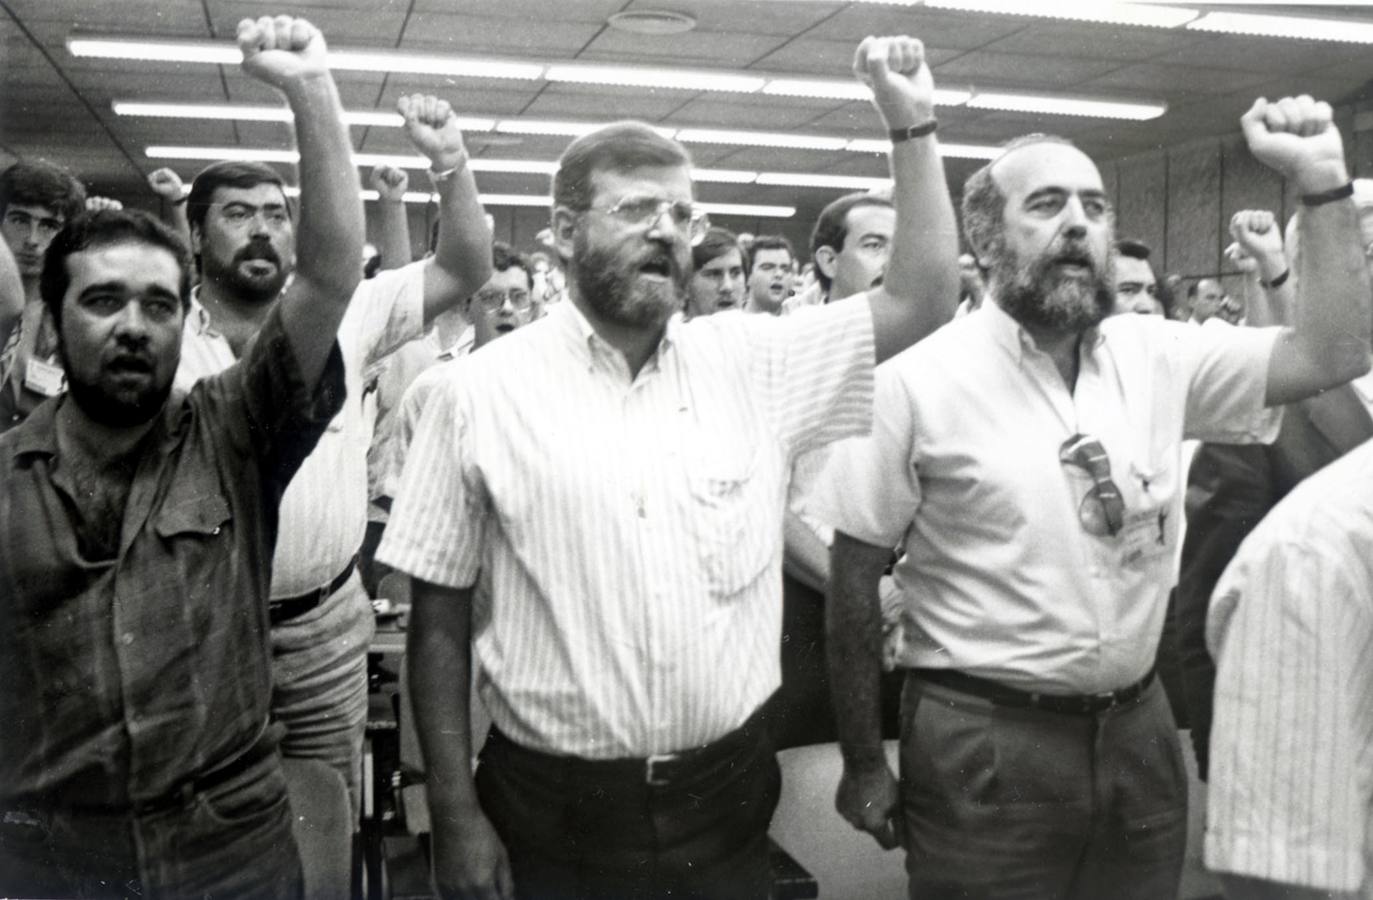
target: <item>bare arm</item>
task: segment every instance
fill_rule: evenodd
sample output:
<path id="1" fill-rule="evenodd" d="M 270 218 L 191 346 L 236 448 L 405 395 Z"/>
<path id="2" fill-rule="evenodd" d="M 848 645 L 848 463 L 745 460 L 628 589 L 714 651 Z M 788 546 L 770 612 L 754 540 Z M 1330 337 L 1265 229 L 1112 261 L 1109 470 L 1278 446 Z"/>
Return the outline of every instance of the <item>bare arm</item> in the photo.
<path id="1" fill-rule="evenodd" d="M 411 237 L 404 202 L 404 195 L 408 187 L 408 175 L 404 170 L 388 165 L 378 165 L 371 171 L 370 186 L 378 192 L 376 237 L 381 259 L 381 269 L 386 270 L 400 268 L 412 261 Z"/>
<path id="2" fill-rule="evenodd" d="M 491 276 L 491 237 L 472 173 L 467 164 L 468 159 L 455 113 L 447 102 L 431 96 L 415 94 L 401 97 L 397 104 L 411 141 L 431 162 L 431 171 L 444 176 L 434 180 L 439 197 L 439 234 L 435 254 L 425 268 L 424 305 L 426 327 L 439 314 L 455 306 L 477 291 Z"/>
<path id="3" fill-rule="evenodd" d="M 184 185 L 178 174 L 170 168 L 164 167 L 154 171 L 147 176 L 149 187 L 162 201 L 162 218 L 165 224 L 172 228 L 188 247 L 192 244 L 184 194 Z"/>
<path id="4" fill-rule="evenodd" d="M 858 829 L 871 833 L 881 846 L 889 850 L 900 842 L 900 806 L 896 780 L 887 762 L 881 739 L 880 683 L 882 648 L 881 610 L 878 585 L 892 550 L 863 542 L 837 531 L 830 553 L 831 578 L 826 611 L 828 662 L 843 769 L 835 804 L 841 815 Z"/>
<path id="5" fill-rule="evenodd" d="M 1245 275 L 1245 315 L 1249 325 L 1259 327 L 1274 325 L 1291 326 L 1294 320 L 1294 289 L 1282 243 L 1282 234 L 1272 213 L 1266 210 L 1242 210 L 1233 215 L 1229 229 L 1234 241 L 1226 250 L 1226 255 Z M 1272 282 L 1280 278 L 1283 283 L 1272 287 Z"/>
<path id="6" fill-rule="evenodd" d="M 1301 252 L 1296 275 L 1297 298 L 1294 327 L 1284 330 L 1276 344 L 1268 367 L 1266 401 L 1270 405 L 1287 404 L 1348 381 L 1368 371 L 1370 335 L 1373 330 L 1373 314 L 1370 310 L 1370 283 L 1361 243 L 1355 205 L 1348 198 L 1302 209 L 1299 224 Z M 1331 120 L 1330 105 L 1303 96 L 1270 103 L 1260 97 L 1240 121 L 1250 150 L 1260 160 L 1290 180 L 1301 195 L 1320 194 L 1349 183 L 1341 136 Z"/>
<path id="7" fill-rule="evenodd" d="M 25 291 L 16 263 L 7 242 L 0 240 L 0 348 L 4 347 L 16 325 L 20 322 L 25 304 Z"/>
<path id="8" fill-rule="evenodd" d="M 283 324 L 307 384 L 317 383 L 334 344 L 336 333 L 360 277 L 363 219 L 357 172 L 337 90 L 327 66 L 327 50 L 322 34 L 305 20 L 282 16 L 241 21 L 237 31 L 245 72 L 283 92 L 293 113 L 299 154 L 300 203 L 295 276 L 280 302 Z"/>
<path id="9" fill-rule="evenodd" d="M 784 572 L 817 592 L 825 593 L 829 576 L 829 550 L 806 522 L 789 508 L 784 515 Z"/>
<path id="10" fill-rule="evenodd" d="M 894 143 L 890 156 L 896 222 L 890 259 L 882 286 L 869 295 L 873 318 L 877 362 L 891 357 L 952 319 L 959 293 L 957 225 L 934 134 Z M 928 122 L 933 116 L 933 84 L 921 42 L 913 38 L 868 38 L 858 46 L 854 63 L 855 76 L 872 88 L 874 102 L 888 130 Z"/>
<path id="11" fill-rule="evenodd" d="M 471 589 L 454 589 L 412 579 L 412 609 L 407 640 L 408 669 L 417 731 L 426 770 L 427 793 L 433 826 L 433 856 L 435 884 L 439 897 L 472 897 L 513 898 L 513 887 L 505 849 L 479 806 L 471 767 L 472 743 L 470 707 L 471 673 Z"/>

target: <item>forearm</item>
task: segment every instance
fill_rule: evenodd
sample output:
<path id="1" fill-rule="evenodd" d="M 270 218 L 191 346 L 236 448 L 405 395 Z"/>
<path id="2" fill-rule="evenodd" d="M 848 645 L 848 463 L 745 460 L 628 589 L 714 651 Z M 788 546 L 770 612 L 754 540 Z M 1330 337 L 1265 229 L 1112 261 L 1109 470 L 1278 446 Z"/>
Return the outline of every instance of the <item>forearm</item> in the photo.
<path id="1" fill-rule="evenodd" d="M 163 222 L 177 234 L 189 247 L 191 243 L 190 229 L 185 202 L 172 202 L 163 200 Z"/>
<path id="2" fill-rule="evenodd" d="M 829 549 L 802 518 L 788 509 L 784 516 L 784 572 L 817 592 L 825 592 L 829 577 Z"/>
<path id="3" fill-rule="evenodd" d="M 285 91 L 293 113 L 299 154 L 300 203 L 295 276 L 337 302 L 339 318 L 360 278 L 359 262 L 365 234 L 359 183 L 347 127 L 343 122 L 341 103 L 332 77 L 326 74 L 300 79 Z"/>
<path id="4" fill-rule="evenodd" d="M 379 199 L 376 204 L 376 220 L 377 226 L 376 241 L 381 257 L 381 269 L 386 270 L 399 268 L 411 262 L 411 240 L 404 200 Z"/>
<path id="5" fill-rule="evenodd" d="M 893 144 L 890 166 L 894 182 L 893 201 L 897 212 L 892 251 L 882 289 L 873 295 L 876 352 L 879 362 L 908 347 L 952 319 L 959 292 L 957 224 L 934 135 Z"/>
<path id="6" fill-rule="evenodd" d="M 426 322 L 472 295 L 492 276 L 492 236 L 486 222 L 486 214 L 478 199 L 478 191 L 464 151 L 459 159 L 451 160 L 435 160 L 435 167 L 447 164 L 448 169 L 457 166 L 457 171 L 436 185 L 440 197 L 439 208 L 440 221 L 438 241 L 433 262 L 442 272 L 438 273 L 446 282 L 440 290 L 426 290 Z"/>
<path id="7" fill-rule="evenodd" d="M 839 743 L 846 767 L 858 770 L 869 770 L 886 765 L 881 736 L 881 705 L 880 686 L 882 633 L 878 584 L 891 550 L 863 543 L 837 531 L 830 555 L 831 576 L 826 607 L 826 628 L 829 669 Z"/>
<path id="8" fill-rule="evenodd" d="M 412 583 L 412 610 L 407 642 L 408 669 L 416 728 L 425 765 L 427 790 L 431 812 L 436 823 L 455 824 L 479 810 L 471 766 L 472 741 L 470 709 L 470 685 L 471 591 L 450 589 L 415 579 Z"/>
<path id="9" fill-rule="evenodd" d="M 13 329 L 21 320 L 25 304 L 25 291 L 16 263 L 7 243 L 0 239 L 0 348 L 4 347 Z"/>

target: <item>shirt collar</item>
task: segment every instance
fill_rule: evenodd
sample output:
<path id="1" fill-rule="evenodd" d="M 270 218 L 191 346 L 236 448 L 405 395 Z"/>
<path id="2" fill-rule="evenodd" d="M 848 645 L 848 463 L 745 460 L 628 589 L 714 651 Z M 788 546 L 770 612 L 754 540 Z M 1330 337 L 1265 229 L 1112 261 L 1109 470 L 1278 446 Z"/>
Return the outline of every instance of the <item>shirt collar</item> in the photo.
<path id="1" fill-rule="evenodd" d="M 212 337 L 221 337 L 220 333 L 214 328 L 211 318 L 207 310 L 199 300 L 199 284 L 192 289 L 189 309 L 187 316 L 187 322 L 194 333 L 199 336 Z"/>
<path id="2" fill-rule="evenodd" d="M 40 403 L 27 418 L 14 429 L 15 437 L 12 455 L 16 458 L 30 454 L 56 455 L 57 451 L 55 431 L 55 413 L 60 401 Z"/>
<path id="3" fill-rule="evenodd" d="M 568 337 L 580 348 L 584 349 L 588 356 L 588 361 L 598 352 L 610 352 L 618 355 L 619 351 L 598 335 L 592 325 L 575 303 L 569 299 L 556 305 L 545 317 L 555 319 Z M 669 318 L 662 338 L 657 349 L 657 355 L 660 356 L 680 339 L 680 330 L 683 326 L 683 317 L 681 312 L 676 312 Z"/>
<path id="4" fill-rule="evenodd" d="M 968 314 L 967 318 L 982 322 L 995 341 L 1016 359 L 1020 360 L 1026 350 L 1039 351 L 1037 343 L 1032 335 L 1000 306 L 994 297 L 986 297 L 978 309 Z M 1104 334 L 1098 325 L 1085 330 L 1080 345 L 1081 352 L 1093 353 L 1104 341 Z"/>

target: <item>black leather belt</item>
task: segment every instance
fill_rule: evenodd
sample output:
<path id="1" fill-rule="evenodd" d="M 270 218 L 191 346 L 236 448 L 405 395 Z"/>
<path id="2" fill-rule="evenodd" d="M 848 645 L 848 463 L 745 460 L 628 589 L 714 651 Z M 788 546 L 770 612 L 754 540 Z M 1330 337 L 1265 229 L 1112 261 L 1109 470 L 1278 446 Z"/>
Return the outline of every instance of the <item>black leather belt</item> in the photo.
<path id="1" fill-rule="evenodd" d="M 269 619 L 271 624 L 276 625 L 297 618 L 313 609 L 344 585 L 352 575 L 357 563 L 356 553 L 340 573 L 326 585 L 295 597 L 269 601 Z"/>
<path id="2" fill-rule="evenodd" d="M 665 788 L 691 780 L 721 764 L 737 759 L 758 746 L 764 738 L 763 716 L 759 710 L 737 729 L 706 745 L 670 754 L 601 760 L 544 753 L 518 744 L 493 725 L 482 753 L 484 761 L 489 750 L 494 757 L 491 761 L 494 765 L 506 761 L 537 767 L 544 772 L 558 772 L 565 780 L 601 783 L 642 783 L 652 787 Z"/>
<path id="3" fill-rule="evenodd" d="M 133 808 L 134 815 L 145 815 L 189 806 L 196 795 L 211 791 L 241 775 L 262 762 L 276 752 L 276 741 L 264 741 L 260 740 L 237 757 L 217 768 L 184 782 L 170 793 L 159 798 L 134 803 Z"/>
<path id="4" fill-rule="evenodd" d="M 1059 695 L 1025 691 L 956 670 L 922 668 L 911 670 L 911 674 L 921 680 L 984 699 L 1001 706 L 1038 709 L 1066 714 L 1089 715 L 1104 712 L 1131 702 L 1139 698 L 1153 681 L 1156 672 L 1152 669 L 1139 681 L 1118 690 L 1086 695 Z"/>

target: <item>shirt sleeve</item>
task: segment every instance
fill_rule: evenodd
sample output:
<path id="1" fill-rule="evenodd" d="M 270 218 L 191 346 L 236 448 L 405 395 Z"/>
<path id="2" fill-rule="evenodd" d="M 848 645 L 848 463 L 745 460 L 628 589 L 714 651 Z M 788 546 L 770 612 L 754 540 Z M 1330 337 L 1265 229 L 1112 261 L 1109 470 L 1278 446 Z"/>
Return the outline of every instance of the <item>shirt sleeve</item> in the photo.
<path id="1" fill-rule="evenodd" d="M 422 336 L 424 331 L 424 283 L 427 260 L 421 260 L 397 269 L 380 271 L 374 278 L 361 281 L 355 291 L 340 329 L 339 341 L 352 351 L 363 368 L 375 364 L 405 344 Z"/>
<path id="2" fill-rule="evenodd" d="M 775 416 L 780 435 L 792 458 L 842 438 L 866 433 L 871 425 L 875 350 L 871 312 L 865 296 L 821 306 L 807 307 L 784 317 L 744 316 L 742 324 L 752 349 L 753 383 L 762 389 L 767 404 Z"/>
<path id="3" fill-rule="evenodd" d="M 1205 861 L 1214 870 L 1326 890 L 1357 891 L 1365 875 L 1363 852 L 1370 791 L 1365 750 L 1373 736 L 1372 686 L 1366 664 L 1371 634 L 1365 602 L 1346 564 L 1362 565 L 1346 542 L 1250 540 L 1218 586 L 1207 631 L 1217 663 Z"/>
<path id="4" fill-rule="evenodd" d="M 1280 328 L 1216 327 L 1185 328 L 1181 326 L 1172 330 L 1182 341 L 1182 359 L 1187 387 L 1183 437 L 1222 443 L 1270 443 L 1276 438 L 1282 417 L 1282 407 L 1265 408 L 1268 366 Z"/>
<path id="5" fill-rule="evenodd" d="M 842 441 L 831 449 L 828 461 L 813 490 L 809 507 L 813 515 L 836 530 L 871 545 L 893 547 L 899 545 L 921 502 L 921 493 L 916 462 L 914 408 L 898 367 L 901 355 L 877 368 L 872 433 Z"/>
<path id="6" fill-rule="evenodd" d="M 272 309 L 261 328 L 246 347 L 241 359 L 223 372 L 197 382 L 188 396 L 209 414 L 230 422 L 238 417 L 244 426 L 234 430 L 239 443 L 263 461 L 265 478 L 276 490 L 279 497 L 343 404 L 346 393 L 343 359 L 335 341 L 321 376 L 315 385 L 306 384 L 277 306 Z M 233 416 L 233 404 L 241 399 L 242 416 Z"/>
<path id="7" fill-rule="evenodd" d="M 470 459 L 469 411 L 462 377 L 456 373 L 442 380 L 425 403 L 406 457 L 396 500 L 376 558 L 423 581 L 460 589 L 475 584 L 483 555 L 489 506 L 479 474 Z"/>

